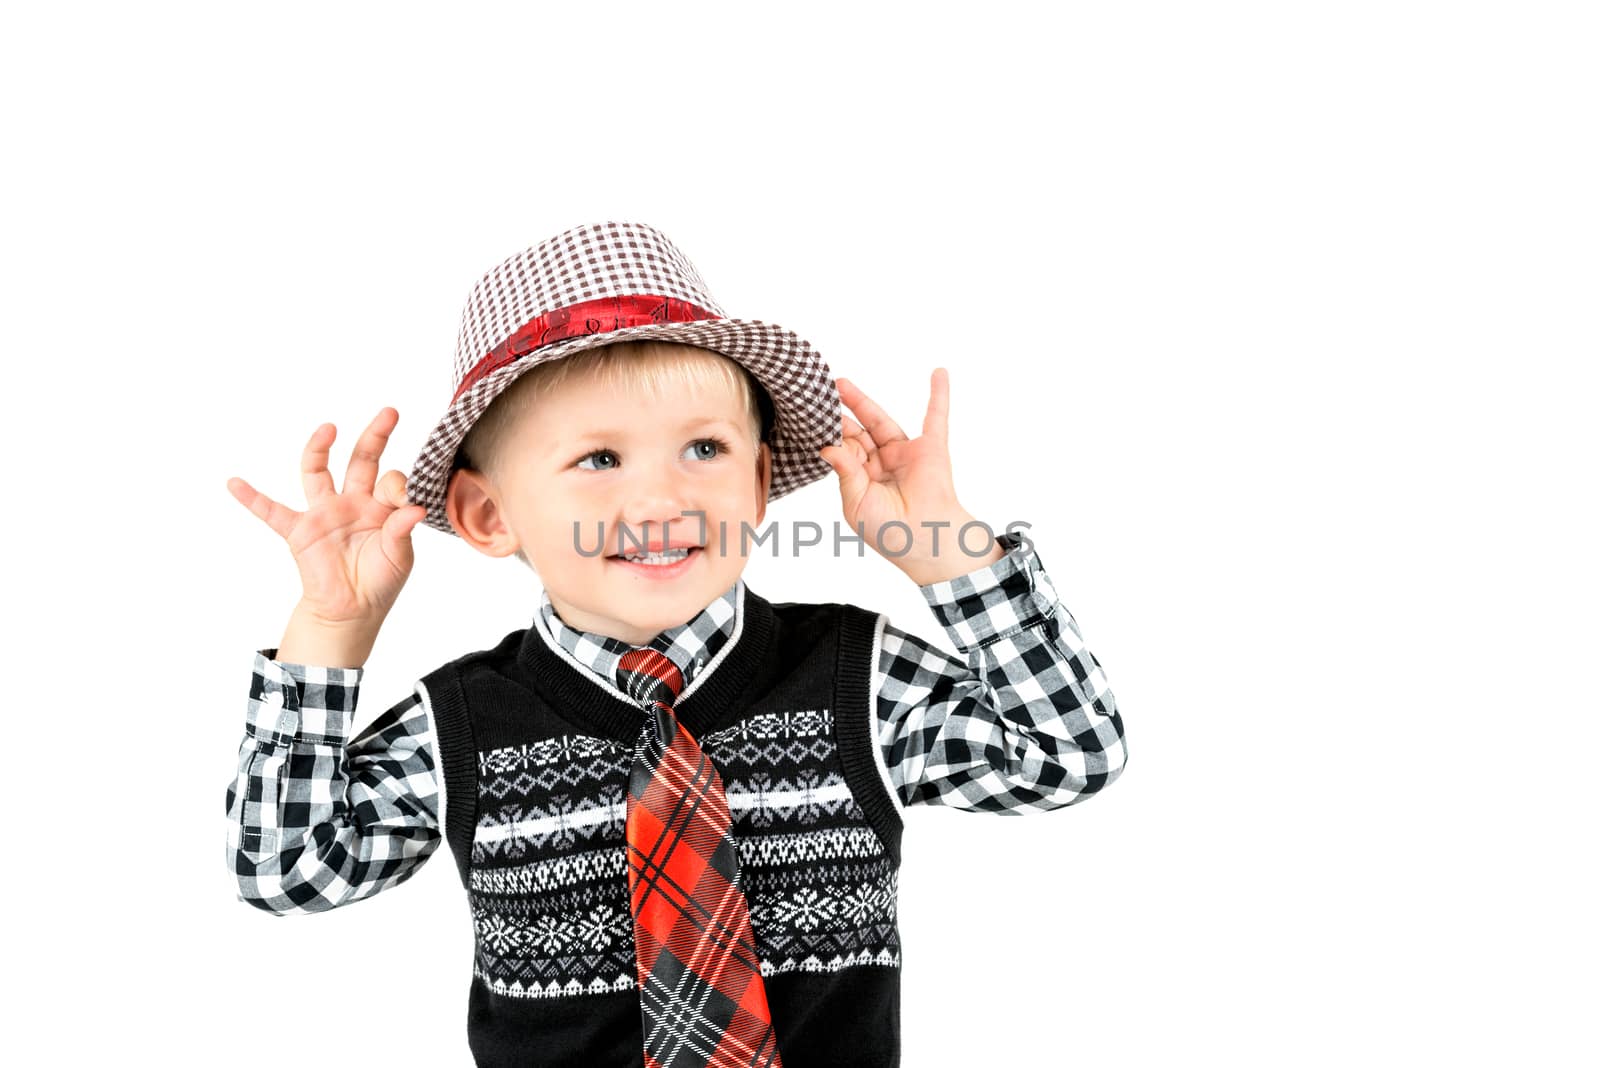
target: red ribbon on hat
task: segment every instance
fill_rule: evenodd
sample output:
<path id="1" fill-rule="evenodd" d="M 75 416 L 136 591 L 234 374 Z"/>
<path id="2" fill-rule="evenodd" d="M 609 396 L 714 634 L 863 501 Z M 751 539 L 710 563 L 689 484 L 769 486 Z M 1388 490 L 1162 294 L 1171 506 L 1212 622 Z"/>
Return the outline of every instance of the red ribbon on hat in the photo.
<path id="1" fill-rule="evenodd" d="M 479 360 L 465 375 L 451 398 L 452 404 L 475 383 L 499 368 L 539 348 L 569 338 L 661 323 L 717 320 L 723 317 L 681 299 L 647 294 L 598 298 L 554 309 L 530 320 Z"/>

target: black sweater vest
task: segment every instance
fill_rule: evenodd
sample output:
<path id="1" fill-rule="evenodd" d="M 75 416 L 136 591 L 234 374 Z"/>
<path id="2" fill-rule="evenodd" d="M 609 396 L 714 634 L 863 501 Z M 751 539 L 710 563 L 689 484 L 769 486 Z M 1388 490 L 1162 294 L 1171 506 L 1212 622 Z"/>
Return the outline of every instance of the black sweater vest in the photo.
<path id="1" fill-rule="evenodd" d="M 478 1066 L 641 1066 L 643 1042 L 625 864 L 625 800 L 633 744 L 643 723 L 643 710 L 613 693 L 531 627 L 508 634 L 495 648 L 462 656 L 423 677 L 436 728 L 445 787 L 445 834 L 469 896 L 476 942 L 468 1012 L 468 1041 Z M 786 1068 L 898 1065 L 900 942 L 896 914 L 901 821 L 874 761 L 875 719 L 870 688 L 876 614 L 845 604 L 770 604 L 746 588 L 742 624 L 709 673 L 702 667 L 674 708 L 714 762 L 727 788 L 740 868 L 780 1051 Z"/>

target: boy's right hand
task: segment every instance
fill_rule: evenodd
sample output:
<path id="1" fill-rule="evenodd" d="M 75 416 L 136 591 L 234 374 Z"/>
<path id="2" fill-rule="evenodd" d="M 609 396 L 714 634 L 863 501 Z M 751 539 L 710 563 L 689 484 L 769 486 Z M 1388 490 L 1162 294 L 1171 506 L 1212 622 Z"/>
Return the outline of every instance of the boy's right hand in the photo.
<path id="1" fill-rule="evenodd" d="M 385 406 L 366 429 L 352 451 L 342 491 L 336 491 L 328 466 L 329 449 L 337 433 L 334 425 L 325 422 L 313 432 L 302 453 L 301 472 L 309 507 L 303 512 L 285 506 L 260 493 L 239 477 L 227 482 L 230 493 L 286 541 L 298 567 L 304 590 L 297 614 L 318 625 L 336 629 L 359 628 L 375 632 L 392 607 L 414 564 L 410 532 L 427 515 L 423 506 L 406 504 L 406 475 L 395 469 L 376 479 L 383 448 L 399 417 L 396 410 Z"/>

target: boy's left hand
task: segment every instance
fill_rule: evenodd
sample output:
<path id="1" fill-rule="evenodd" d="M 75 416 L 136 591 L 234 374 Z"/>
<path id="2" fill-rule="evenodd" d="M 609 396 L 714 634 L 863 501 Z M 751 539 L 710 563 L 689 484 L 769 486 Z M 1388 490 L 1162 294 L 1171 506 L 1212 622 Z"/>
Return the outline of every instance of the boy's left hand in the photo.
<path id="1" fill-rule="evenodd" d="M 818 452 L 838 476 L 843 511 L 849 526 L 871 546 L 921 586 L 972 572 L 1001 558 L 1005 550 L 978 529 L 968 532 L 965 542 L 977 556 L 964 551 L 959 535 L 963 526 L 976 520 L 956 499 L 947 441 L 949 388 L 947 370 L 937 367 L 932 374 L 930 399 L 920 438 L 910 439 L 887 413 L 846 378 L 835 379 L 842 401 L 858 419 L 842 416 L 842 445 L 824 447 Z M 906 529 L 888 526 L 897 521 L 909 529 L 909 549 Z"/>

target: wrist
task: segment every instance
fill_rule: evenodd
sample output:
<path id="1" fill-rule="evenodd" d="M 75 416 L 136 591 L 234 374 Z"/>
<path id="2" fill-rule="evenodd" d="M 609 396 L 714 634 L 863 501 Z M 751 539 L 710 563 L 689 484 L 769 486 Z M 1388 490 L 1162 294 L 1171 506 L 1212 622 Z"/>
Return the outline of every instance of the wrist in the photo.
<path id="1" fill-rule="evenodd" d="M 281 662 L 350 669 L 362 667 L 374 646 L 382 621 L 369 619 L 334 621 L 319 616 L 313 607 L 303 603 L 297 604 L 274 658 Z"/>
<path id="2" fill-rule="evenodd" d="M 934 542 L 926 555 L 905 558 L 895 561 L 902 571 L 921 587 L 945 581 L 986 568 L 1002 559 L 1007 551 L 981 523 L 968 513 L 941 526 L 943 535 Z M 973 526 L 977 527 L 962 537 L 962 531 Z"/>

